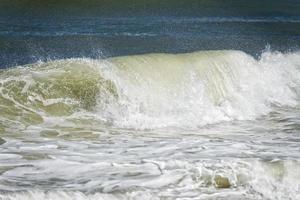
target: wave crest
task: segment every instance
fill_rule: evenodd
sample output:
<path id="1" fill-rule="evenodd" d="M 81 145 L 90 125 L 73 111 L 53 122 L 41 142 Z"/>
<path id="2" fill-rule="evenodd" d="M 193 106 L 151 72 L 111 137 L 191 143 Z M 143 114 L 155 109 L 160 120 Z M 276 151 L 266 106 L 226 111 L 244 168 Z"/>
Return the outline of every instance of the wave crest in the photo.
<path id="1" fill-rule="evenodd" d="M 68 116 L 85 109 L 85 113 L 119 127 L 140 129 L 170 127 L 183 127 L 194 128 L 208 124 L 224 121 L 252 119 L 272 111 L 273 106 L 297 106 L 299 97 L 300 73 L 300 53 L 296 52 L 287 54 L 266 52 L 257 60 L 241 51 L 203 51 L 184 54 L 150 54 L 110 58 L 105 60 L 77 59 L 72 59 L 53 61 L 14 68 L 2 71 L 0 75 L 0 94 L 1 124 L 10 121 L 20 122 L 27 125 L 41 123 L 48 117 L 55 116 Z"/>

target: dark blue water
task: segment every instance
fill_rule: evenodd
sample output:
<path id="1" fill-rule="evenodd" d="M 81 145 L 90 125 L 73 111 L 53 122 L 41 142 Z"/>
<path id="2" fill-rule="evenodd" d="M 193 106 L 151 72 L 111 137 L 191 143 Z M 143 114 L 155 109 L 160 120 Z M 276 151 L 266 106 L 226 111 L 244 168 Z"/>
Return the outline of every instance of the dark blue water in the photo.
<path id="1" fill-rule="evenodd" d="M 91 1 L 87 3 L 80 1 L 69 2 L 65 1 L 26 1 L 22 2 L 12 1 L 3 1 L 0 5 L 0 64 L 1 68 L 44 60 L 77 57 L 89 57 L 94 58 L 147 53 L 152 52 L 188 52 L 198 50 L 233 49 L 242 50 L 255 56 L 259 55 L 266 46 L 270 46 L 272 50 L 284 51 L 294 51 L 300 48 L 300 8 L 299 1 L 241 1 L 188 1 L 184 3 L 173 1 L 154 1 L 135 3 L 131 1 Z"/>

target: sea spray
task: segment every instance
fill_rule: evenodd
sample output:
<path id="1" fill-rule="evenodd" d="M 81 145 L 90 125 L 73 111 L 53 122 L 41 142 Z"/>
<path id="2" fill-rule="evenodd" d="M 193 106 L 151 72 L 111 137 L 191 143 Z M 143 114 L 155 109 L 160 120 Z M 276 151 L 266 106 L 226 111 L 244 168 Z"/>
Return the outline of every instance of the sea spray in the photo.
<path id="1" fill-rule="evenodd" d="M 184 54 L 150 54 L 110 58 L 106 60 L 78 59 L 71 59 L 32 64 L 28 66 L 18 67 L 2 71 L 0 75 L 1 83 L 0 97 L 2 114 L 1 120 L 4 125 L 6 121 L 21 123 L 25 126 L 42 123 L 46 118 L 58 116 L 70 116 L 77 112 L 81 112 L 119 127 L 139 129 L 147 129 L 167 127 L 179 127 L 194 128 L 209 124 L 225 121 L 253 119 L 272 111 L 274 106 L 294 106 L 298 104 L 300 79 L 299 62 L 300 54 L 296 52 L 284 54 L 276 52 L 264 52 L 258 60 L 240 51 L 204 51 Z"/>

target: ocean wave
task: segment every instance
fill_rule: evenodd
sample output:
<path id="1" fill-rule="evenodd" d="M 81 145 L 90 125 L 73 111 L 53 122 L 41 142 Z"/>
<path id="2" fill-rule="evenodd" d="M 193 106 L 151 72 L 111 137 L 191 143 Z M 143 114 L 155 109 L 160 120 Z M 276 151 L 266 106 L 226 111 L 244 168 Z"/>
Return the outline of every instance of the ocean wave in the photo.
<path id="1" fill-rule="evenodd" d="M 80 113 L 117 127 L 140 129 L 151 129 L 169 127 L 178 127 L 195 128 L 210 124 L 235 120 L 251 120 L 271 112 L 274 106 L 297 106 L 299 101 L 300 71 L 300 52 L 289 53 L 264 52 L 258 60 L 243 52 L 239 51 L 223 51 L 206 51 L 182 54 L 150 54 L 118 57 L 101 60 L 85 59 L 69 59 L 44 62 L 3 70 L 0 74 L 0 109 L 2 114 L 0 118 L 0 129 L 4 130 L 17 124 L 25 127 L 30 125 L 46 123 L 49 118 L 60 116 L 65 118 L 75 115 L 80 117 Z"/>

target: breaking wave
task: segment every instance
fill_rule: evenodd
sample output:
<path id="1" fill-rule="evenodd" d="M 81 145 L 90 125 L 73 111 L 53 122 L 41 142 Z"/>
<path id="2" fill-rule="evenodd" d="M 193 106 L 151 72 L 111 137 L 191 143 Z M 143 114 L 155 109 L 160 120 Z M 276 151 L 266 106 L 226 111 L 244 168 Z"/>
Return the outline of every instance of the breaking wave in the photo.
<path id="1" fill-rule="evenodd" d="M 234 120 L 251 120 L 268 113 L 278 106 L 298 106 L 299 99 L 300 73 L 300 52 L 289 53 L 271 52 L 264 52 L 258 60 L 241 51 L 225 50 L 223 51 L 205 51 L 182 54 L 150 54 L 118 57 L 97 60 L 89 59 L 68 59 L 37 63 L 4 70 L 0 72 L 0 131 L 14 127 L 18 125 L 24 127 L 36 124 L 45 124 L 52 118 L 89 117 L 101 121 L 101 123 L 123 128 L 146 129 L 173 127 L 197 128 L 209 124 Z"/>

